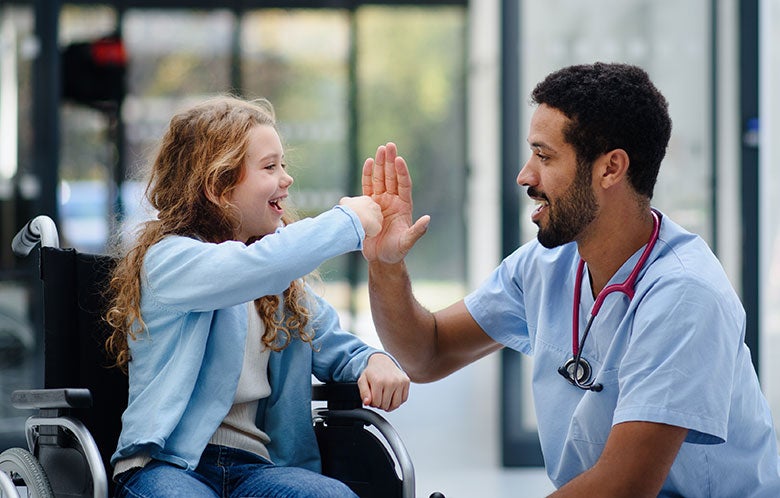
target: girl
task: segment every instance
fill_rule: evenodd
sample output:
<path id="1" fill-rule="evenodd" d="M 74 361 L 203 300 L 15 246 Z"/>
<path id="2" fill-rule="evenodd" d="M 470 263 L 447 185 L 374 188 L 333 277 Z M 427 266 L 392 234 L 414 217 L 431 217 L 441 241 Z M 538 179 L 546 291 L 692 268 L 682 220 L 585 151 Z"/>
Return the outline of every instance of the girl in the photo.
<path id="1" fill-rule="evenodd" d="M 324 381 L 357 381 L 365 404 L 388 410 L 394 409 L 407 399 L 409 379 L 389 356 L 364 344 L 353 335 L 341 330 L 335 310 L 301 280 L 327 259 L 362 248 L 363 239 L 379 232 L 382 220 L 380 208 L 368 197 L 342 198 L 339 205 L 315 218 L 291 222 L 283 207 L 293 178 L 287 173 L 272 106 L 266 100 L 250 101 L 220 96 L 173 117 L 154 162 L 146 194 L 158 217 L 142 225 L 136 244 L 120 260 L 111 279 L 111 305 L 106 317 L 114 332 L 105 345 L 118 366 L 129 371 L 129 397 L 116 452 L 111 458 L 118 496 L 151 497 L 250 497 L 297 496 L 338 497 L 355 496 L 344 484 L 319 474 L 319 456 L 310 416 L 311 374 Z"/>

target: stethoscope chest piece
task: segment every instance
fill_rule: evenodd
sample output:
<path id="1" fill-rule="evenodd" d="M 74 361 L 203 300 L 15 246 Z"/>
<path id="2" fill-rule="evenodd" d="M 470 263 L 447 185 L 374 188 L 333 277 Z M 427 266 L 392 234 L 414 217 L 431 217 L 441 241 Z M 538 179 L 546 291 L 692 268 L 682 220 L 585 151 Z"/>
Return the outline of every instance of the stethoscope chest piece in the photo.
<path id="1" fill-rule="evenodd" d="M 589 381 L 591 377 L 592 371 L 591 367 L 588 361 L 583 358 L 576 359 L 571 357 L 563 366 L 559 368 L 559 373 L 566 378 L 574 385 L 578 384 L 583 385 Z"/>
<path id="2" fill-rule="evenodd" d="M 582 337 L 579 334 L 579 311 L 582 282 L 585 266 L 585 261 L 580 258 L 575 279 L 572 318 L 572 357 L 558 368 L 558 372 L 572 384 L 581 389 L 599 392 L 603 389 L 603 385 L 591 380 L 592 370 L 590 364 L 581 356 L 588 335 L 594 320 L 606 296 L 614 292 L 624 293 L 631 300 L 634 295 L 638 277 L 658 239 L 660 231 L 660 214 L 652 209 L 653 227 L 651 235 L 639 259 L 629 275 L 622 284 L 614 284 L 604 287 L 596 297 Z"/>
<path id="3" fill-rule="evenodd" d="M 558 368 L 558 372 L 573 385 L 581 389 L 599 392 L 603 390 L 603 385 L 591 380 L 592 370 L 588 361 L 583 358 L 575 356 L 567 360 L 565 364 Z"/>

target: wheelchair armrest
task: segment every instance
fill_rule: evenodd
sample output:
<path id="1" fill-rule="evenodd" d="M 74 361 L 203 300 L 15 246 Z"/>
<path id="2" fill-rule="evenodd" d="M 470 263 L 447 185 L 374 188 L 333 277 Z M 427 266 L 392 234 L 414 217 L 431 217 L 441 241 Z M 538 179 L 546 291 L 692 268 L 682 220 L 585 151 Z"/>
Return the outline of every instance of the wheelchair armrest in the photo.
<path id="1" fill-rule="evenodd" d="M 350 383 L 334 383 L 314 384 L 312 387 L 312 401 L 326 401 L 328 409 L 337 410 L 346 410 L 362 408 L 362 401 L 357 383 L 354 382 Z"/>
<path id="2" fill-rule="evenodd" d="M 56 409 L 79 408 L 88 408 L 92 406 L 92 396 L 88 389 L 63 388 L 61 389 L 50 389 L 18 390 L 14 391 L 11 396 L 12 405 L 16 408 L 23 409 Z"/>

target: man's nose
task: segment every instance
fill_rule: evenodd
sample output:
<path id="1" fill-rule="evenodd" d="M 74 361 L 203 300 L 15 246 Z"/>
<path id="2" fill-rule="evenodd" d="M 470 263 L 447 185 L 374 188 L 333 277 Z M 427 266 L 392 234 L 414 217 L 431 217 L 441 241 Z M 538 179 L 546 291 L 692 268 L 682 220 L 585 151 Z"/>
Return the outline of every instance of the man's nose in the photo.
<path id="1" fill-rule="evenodd" d="M 536 176 L 535 175 L 530 164 L 530 158 L 524 165 L 521 169 L 517 176 L 516 181 L 518 185 L 523 186 L 527 186 L 534 185 Z"/>

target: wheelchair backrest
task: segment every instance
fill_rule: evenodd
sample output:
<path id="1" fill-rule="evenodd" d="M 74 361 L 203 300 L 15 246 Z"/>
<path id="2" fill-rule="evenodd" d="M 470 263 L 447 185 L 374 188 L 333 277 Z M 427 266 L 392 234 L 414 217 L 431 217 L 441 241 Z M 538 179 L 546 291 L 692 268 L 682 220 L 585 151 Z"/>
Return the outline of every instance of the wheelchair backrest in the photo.
<path id="1" fill-rule="evenodd" d="M 108 459 L 114 451 L 121 428 L 121 416 L 127 404 L 128 383 L 126 375 L 112 366 L 104 351 L 104 342 L 110 332 L 103 318 L 106 307 L 105 293 L 110 272 L 115 262 L 110 256 L 81 253 L 75 250 L 50 247 L 41 247 L 40 268 L 43 285 L 44 317 L 44 388 L 87 388 L 92 392 L 93 406 L 87 409 L 73 409 L 72 415 L 82 420 L 93 436 L 108 469 Z"/>

